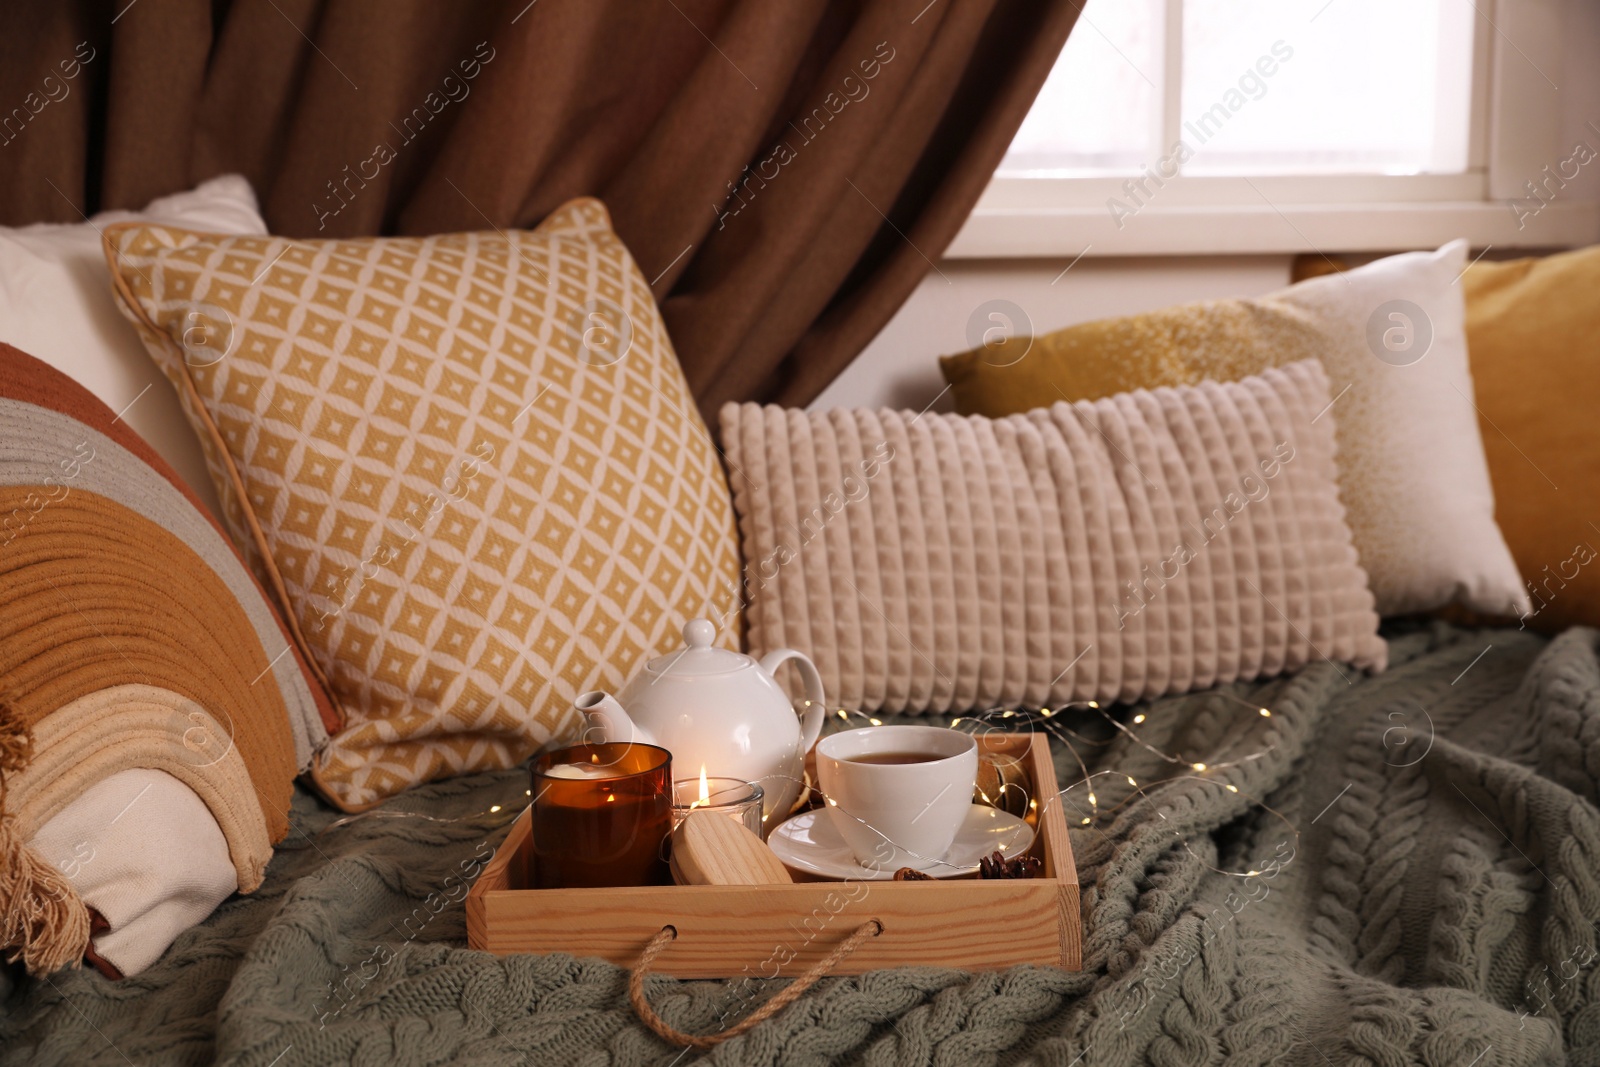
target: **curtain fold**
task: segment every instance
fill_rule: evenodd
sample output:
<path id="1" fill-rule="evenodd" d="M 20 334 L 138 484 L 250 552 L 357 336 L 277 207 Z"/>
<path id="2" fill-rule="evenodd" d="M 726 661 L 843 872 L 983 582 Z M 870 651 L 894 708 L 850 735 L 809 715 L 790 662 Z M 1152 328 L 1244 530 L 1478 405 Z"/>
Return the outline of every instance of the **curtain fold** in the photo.
<path id="1" fill-rule="evenodd" d="M 299 237 L 423 233 L 531 226 L 573 195 L 600 195 L 654 290 L 703 413 L 730 399 L 805 404 L 862 350 L 937 261 L 978 198 L 1063 45 L 1081 5 L 1065 0 L 517 0 L 443 5 L 419 0 L 66 0 L 13 13 L 0 52 L 0 222 L 77 221 L 101 208 L 131 208 L 219 173 L 240 171 L 255 185 L 272 232 Z"/>

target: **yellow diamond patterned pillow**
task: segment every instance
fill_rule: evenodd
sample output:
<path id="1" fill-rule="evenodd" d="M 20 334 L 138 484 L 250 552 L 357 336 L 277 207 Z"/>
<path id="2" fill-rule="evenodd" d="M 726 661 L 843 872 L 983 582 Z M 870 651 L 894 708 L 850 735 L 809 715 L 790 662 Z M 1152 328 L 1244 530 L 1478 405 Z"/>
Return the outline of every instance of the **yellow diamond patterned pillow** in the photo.
<path id="1" fill-rule="evenodd" d="M 567 203 L 533 231 L 319 241 L 209 235 L 138 223 L 106 229 L 106 249 L 120 301 L 179 395 L 204 445 L 232 532 L 267 585 L 283 599 L 293 630 L 340 706 L 344 726 L 315 758 L 313 776 L 332 800 L 353 811 L 438 776 L 513 765 L 543 743 L 571 733 L 574 694 L 623 682 L 643 659 L 670 649 L 685 618 L 730 613 L 738 582 L 738 548 L 729 492 L 711 439 L 695 408 L 651 293 L 598 200 Z"/>

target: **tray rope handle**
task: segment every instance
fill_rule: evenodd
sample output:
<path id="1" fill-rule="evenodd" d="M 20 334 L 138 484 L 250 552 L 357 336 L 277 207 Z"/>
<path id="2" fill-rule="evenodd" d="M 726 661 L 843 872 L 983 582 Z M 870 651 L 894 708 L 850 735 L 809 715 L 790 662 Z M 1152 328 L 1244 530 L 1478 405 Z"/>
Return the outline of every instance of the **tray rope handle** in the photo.
<path id="1" fill-rule="evenodd" d="M 644 985 L 650 969 L 660 954 L 677 936 L 676 927 L 665 925 L 647 944 L 629 976 L 629 997 L 636 1014 L 655 1033 L 668 1042 L 706 1050 L 746 1032 L 774 1015 L 802 995 L 870 937 L 877 937 L 884 928 L 880 920 L 870 919 L 855 929 L 826 956 L 751 1014 L 730 1028 L 711 1035 L 692 1035 L 678 1030 L 663 1021 L 647 1001 Z"/>

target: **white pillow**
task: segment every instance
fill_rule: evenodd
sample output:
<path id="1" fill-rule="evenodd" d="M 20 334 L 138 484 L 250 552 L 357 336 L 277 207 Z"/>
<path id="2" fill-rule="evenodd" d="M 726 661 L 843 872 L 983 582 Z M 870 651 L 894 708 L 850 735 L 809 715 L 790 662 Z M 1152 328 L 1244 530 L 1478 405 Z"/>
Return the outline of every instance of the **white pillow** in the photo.
<path id="1" fill-rule="evenodd" d="M 215 233 L 265 235 L 267 230 L 248 182 L 238 174 L 210 179 L 193 190 L 154 200 L 141 212 L 107 211 L 81 224 L 42 224 L 20 228 L 0 228 L 0 342 L 9 343 L 71 376 L 101 399 L 171 465 L 215 515 L 221 515 L 199 442 L 183 414 L 173 388 L 149 358 L 137 334 L 115 306 L 99 231 L 116 222 L 147 220 Z"/>
<path id="2" fill-rule="evenodd" d="M 1345 273 L 1312 279 L 1274 295 L 1279 305 L 1315 318 L 1328 341 L 1318 355 L 1328 374 L 1338 432 L 1341 495 L 1381 615 L 1425 611 L 1455 600 L 1477 611 L 1520 615 L 1530 610 L 1527 591 L 1494 516 L 1494 500 L 1475 405 L 1464 327 L 1464 298 L 1460 279 L 1467 266 L 1467 241 L 1458 239 L 1433 252 L 1398 254 Z"/>

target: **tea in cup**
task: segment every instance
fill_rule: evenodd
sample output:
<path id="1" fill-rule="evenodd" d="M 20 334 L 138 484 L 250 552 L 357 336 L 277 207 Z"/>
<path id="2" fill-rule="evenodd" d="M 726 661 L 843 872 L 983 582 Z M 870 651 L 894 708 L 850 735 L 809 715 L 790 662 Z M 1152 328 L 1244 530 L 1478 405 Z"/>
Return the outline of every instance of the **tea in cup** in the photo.
<path id="1" fill-rule="evenodd" d="M 951 847 L 971 807 L 978 764 L 977 745 L 972 736 L 952 729 L 931 726 L 897 725 L 850 730 L 825 737 L 816 746 L 818 782 L 827 801 L 828 817 L 861 865 L 873 870 L 892 870 L 907 866 L 923 870 L 937 866 Z"/>

